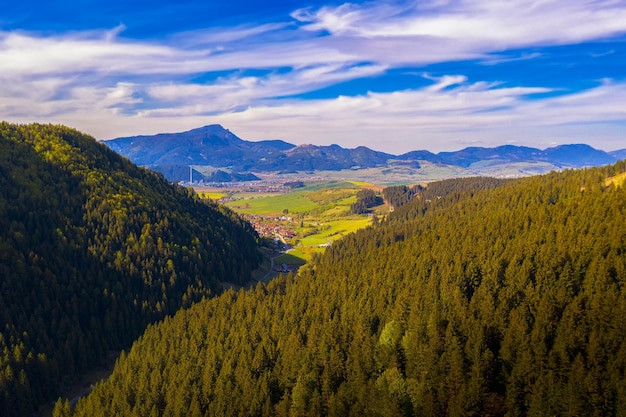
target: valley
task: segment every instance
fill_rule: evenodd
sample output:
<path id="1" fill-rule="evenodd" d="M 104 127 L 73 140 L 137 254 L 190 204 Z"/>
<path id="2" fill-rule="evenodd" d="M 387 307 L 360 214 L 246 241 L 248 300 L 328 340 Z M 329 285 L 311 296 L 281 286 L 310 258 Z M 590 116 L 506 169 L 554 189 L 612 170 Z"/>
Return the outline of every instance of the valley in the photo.
<path id="1" fill-rule="evenodd" d="M 342 171 L 303 173 L 212 186 L 175 184 L 146 168 L 140 168 L 88 136 L 63 126 L 1 124 L 0 129 L 0 214 L 0 318 L 5 325 L 0 331 L 0 407 L 3 417 L 50 415 L 56 417 L 184 415 L 194 417 L 244 415 L 275 416 L 341 415 L 446 416 L 619 415 L 624 403 L 626 286 L 626 162 L 596 168 L 572 169 L 516 179 L 477 176 L 428 181 L 389 183 L 350 176 Z"/>
<path id="2" fill-rule="evenodd" d="M 618 415 L 623 400 L 622 375 L 626 369 L 624 311 L 626 268 L 626 191 L 621 183 L 626 167 L 623 162 L 599 169 L 579 170 L 515 180 L 473 177 L 435 182 L 413 189 L 401 186 L 383 191 L 387 199 L 398 204 L 375 224 L 344 235 L 311 259 L 297 274 L 281 274 L 268 282 L 205 300 L 148 329 L 117 364 L 110 378 L 72 408 L 57 402 L 56 413 L 63 416 L 177 414 L 193 416 L 242 415 L 282 416 L 333 415 L 452 416 L 479 415 Z M 297 215 L 306 223 L 342 213 L 367 184 L 325 182 L 277 195 L 231 195 L 230 205 L 253 219 L 265 216 L 270 228 L 299 231 Z"/>
<path id="3" fill-rule="evenodd" d="M 0 417 L 626 417 L 626 0 L 482 1 L 478 0 L 222 1 L 62 1 L 3 2 L 0 17 Z"/>
<path id="4" fill-rule="evenodd" d="M 389 206 L 383 203 L 369 208 L 368 213 L 358 214 L 351 213 L 351 207 L 357 200 L 356 194 L 363 189 L 376 189 L 380 193 L 382 187 L 363 182 L 339 180 L 316 180 L 304 182 L 298 180 L 302 186 L 298 188 L 282 187 L 259 184 L 245 186 L 249 190 L 244 192 L 241 187 L 233 188 L 226 186 L 217 188 L 205 187 L 193 187 L 200 197 L 211 199 L 232 209 L 252 224 L 261 237 L 265 239 L 266 244 L 281 254 L 274 257 L 273 273 L 265 277 L 275 276 L 279 273 L 294 272 L 301 266 L 311 261 L 315 254 L 320 254 L 335 241 L 371 224 L 374 217 L 383 218 L 390 210 Z M 290 179 L 286 177 L 280 184 L 289 183 Z"/>

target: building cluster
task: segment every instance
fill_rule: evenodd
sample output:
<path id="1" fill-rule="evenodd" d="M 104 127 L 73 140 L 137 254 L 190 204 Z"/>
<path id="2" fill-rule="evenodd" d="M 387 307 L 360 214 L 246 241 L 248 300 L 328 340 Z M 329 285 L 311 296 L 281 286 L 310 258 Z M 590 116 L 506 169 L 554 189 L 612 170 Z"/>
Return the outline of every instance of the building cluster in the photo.
<path id="1" fill-rule="evenodd" d="M 242 216 L 251 223 L 260 236 L 265 237 L 275 237 L 278 235 L 287 240 L 291 240 L 297 236 L 296 232 L 294 231 L 295 225 L 292 217 L 286 216 L 267 216 L 252 214 L 243 214 Z"/>

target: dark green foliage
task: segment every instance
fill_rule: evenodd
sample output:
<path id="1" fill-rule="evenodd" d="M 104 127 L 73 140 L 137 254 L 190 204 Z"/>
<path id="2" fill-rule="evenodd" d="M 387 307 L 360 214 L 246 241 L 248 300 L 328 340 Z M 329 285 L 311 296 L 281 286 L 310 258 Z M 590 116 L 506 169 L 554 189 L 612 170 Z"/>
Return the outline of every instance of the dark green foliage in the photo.
<path id="1" fill-rule="evenodd" d="M 416 193 L 424 187 L 418 186 L 411 187 L 404 185 L 401 186 L 394 186 L 388 187 L 383 190 L 383 196 L 386 202 L 391 206 L 395 208 L 403 205 L 407 203 L 412 200 Z"/>
<path id="2" fill-rule="evenodd" d="M 470 178 L 452 179 L 439 181 L 431 183 L 426 187 L 421 185 L 417 185 L 410 187 L 405 185 L 388 187 L 383 190 L 383 196 L 387 204 L 395 208 L 403 206 L 416 198 L 421 199 L 423 203 L 432 200 L 437 199 L 454 194 L 458 197 L 459 193 L 469 192 L 471 193 L 483 190 L 491 189 L 510 181 L 500 179 L 485 177 L 468 177 Z M 413 210 L 423 205 L 417 202 L 408 210 Z"/>
<path id="3" fill-rule="evenodd" d="M 351 205 L 351 213 L 356 214 L 364 214 L 368 212 L 368 209 L 379 204 L 382 204 L 382 198 L 377 195 L 376 192 L 370 189 L 363 189 L 358 191 L 356 195 L 357 201 Z"/>
<path id="4" fill-rule="evenodd" d="M 74 415 L 289 416 L 545 416 L 623 416 L 626 405 L 626 188 L 603 185 L 605 177 L 626 171 L 625 162 L 608 168 L 565 172 L 511 182 L 471 179 L 430 185 L 428 198 L 414 199 L 381 223 L 338 241 L 296 277 L 288 276 L 248 291 L 233 292 L 199 303 L 149 328 L 128 353 L 120 358 L 113 375 L 77 404 Z"/>
<path id="5" fill-rule="evenodd" d="M 129 345 L 150 323 L 204 298 L 220 292 L 220 282 L 227 281 L 242 284 L 249 279 L 250 270 L 257 265 L 256 235 L 250 226 L 229 210 L 198 198 L 192 191 L 169 184 L 163 177 L 138 167 L 89 137 L 67 127 L 46 125 L 19 126 L 0 122 L 0 415 L 7 416 L 30 415 L 37 404 L 57 398 L 59 386 L 101 362 L 109 352 Z"/>
<path id="6" fill-rule="evenodd" d="M 293 189 L 302 188 L 305 186 L 304 182 L 300 181 L 292 181 L 282 184 L 286 187 L 290 189 Z"/>

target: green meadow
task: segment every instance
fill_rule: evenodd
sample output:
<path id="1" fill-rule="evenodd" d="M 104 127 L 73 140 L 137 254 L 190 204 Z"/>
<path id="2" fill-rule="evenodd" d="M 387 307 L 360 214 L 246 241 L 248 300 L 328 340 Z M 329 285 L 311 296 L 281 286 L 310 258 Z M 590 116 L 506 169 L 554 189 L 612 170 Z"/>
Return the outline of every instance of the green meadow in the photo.
<path id="1" fill-rule="evenodd" d="M 291 265 L 302 264 L 311 259 L 313 255 L 324 251 L 326 247 L 347 234 L 368 226 L 371 222 L 371 215 L 355 215 L 350 212 L 350 206 L 356 202 L 356 195 L 359 190 L 372 187 L 371 183 L 344 181 L 327 181 L 311 183 L 302 188 L 281 194 L 255 193 L 241 193 L 233 194 L 233 200 L 226 203 L 228 207 L 242 214 L 255 214 L 267 216 L 281 216 L 285 213 L 294 220 L 289 229 L 296 233 L 296 237 L 289 242 L 293 246 L 291 250 L 274 261 Z M 372 211 L 378 215 L 384 214 L 384 207 L 377 207 Z"/>
<path id="2" fill-rule="evenodd" d="M 344 217 L 328 219 L 324 221 L 310 223 L 304 222 L 304 227 L 298 229 L 298 240 L 294 250 L 288 253 L 292 255 L 307 261 L 311 259 L 314 254 L 323 252 L 328 245 L 350 233 L 354 232 L 359 229 L 367 227 L 371 224 L 371 218 L 368 216 L 362 216 L 348 215 Z"/>
<path id="3" fill-rule="evenodd" d="M 343 218 L 331 219 L 321 222 L 310 223 L 304 222 L 306 227 L 299 229 L 303 236 L 299 241 L 302 246 L 308 247 L 329 244 L 347 234 L 368 226 L 372 220 L 367 216 L 353 216 Z"/>
<path id="4" fill-rule="evenodd" d="M 297 213 L 315 209 L 318 205 L 313 201 L 307 198 L 305 194 L 301 192 L 296 192 L 285 194 L 272 194 L 274 195 L 249 193 L 236 194 L 233 196 L 234 200 L 226 203 L 227 206 L 240 213 L 266 215 L 277 215 L 282 214 L 286 210 L 290 213 Z"/>
<path id="5" fill-rule="evenodd" d="M 232 200 L 224 204 L 240 213 L 266 215 L 282 215 L 286 210 L 291 214 L 299 214 L 306 215 L 312 212 L 319 214 L 326 211 L 339 208 L 328 215 L 338 214 L 340 215 L 349 212 L 350 207 L 356 200 L 355 196 L 361 187 L 349 182 L 337 181 L 313 183 L 305 187 L 286 193 L 277 194 L 259 193 L 237 193 L 232 195 Z"/>

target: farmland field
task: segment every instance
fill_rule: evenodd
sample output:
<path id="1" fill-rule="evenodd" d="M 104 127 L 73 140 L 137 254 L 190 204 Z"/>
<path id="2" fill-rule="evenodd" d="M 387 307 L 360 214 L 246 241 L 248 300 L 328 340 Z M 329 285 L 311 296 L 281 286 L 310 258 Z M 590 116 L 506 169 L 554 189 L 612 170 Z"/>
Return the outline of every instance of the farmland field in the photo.
<path id="1" fill-rule="evenodd" d="M 214 200 L 218 200 L 226 196 L 227 194 L 219 192 L 205 192 L 201 191 L 197 193 L 203 198 L 208 198 Z"/>
<path id="2" fill-rule="evenodd" d="M 265 215 L 282 214 L 286 208 L 291 213 L 306 211 L 316 208 L 317 204 L 309 199 L 301 192 L 284 194 L 276 194 L 270 195 L 266 194 L 260 195 L 251 193 L 241 194 L 236 194 L 233 196 L 234 200 L 226 203 L 227 206 L 240 213 Z"/>
<path id="3" fill-rule="evenodd" d="M 324 251 L 327 246 L 331 245 L 336 240 L 340 239 L 344 236 L 357 230 L 369 226 L 372 219 L 368 216 L 359 216 L 351 215 L 340 218 L 317 222 L 310 223 L 304 222 L 305 227 L 298 229 L 298 236 L 302 236 L 298 241 L 294 250 L 289 253 L 306 260 L 310 260 L 314 253 L 320 253 Z"/>
<path id="4" fill-rule="evenodd" d="M 249 219 L 255 226 L 261 235 L 272 239 L 279 234 L 290 248 L 289 252 L 275 259 L 278 264 L 299 265 L 311 259 L 314 253 L 322 252 L 336 240 L 359 229 L 366 227 L 371 223 L 372 214 L 383 215 L 387 211 L 384 206 L 375 207 L 370 214 L 351 214 L 351 205 L 357 201 L 356 195 L 362 188 L 375 188 L 373 184 L 364 182 L 336 180 L 338 181 L 310 182 L 304 187 L 286 193 L 228 192 L 221 192 L 227 199 L 224 204 Z M 202 195 L 213 198 L 209 192 Z"/>

